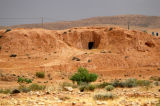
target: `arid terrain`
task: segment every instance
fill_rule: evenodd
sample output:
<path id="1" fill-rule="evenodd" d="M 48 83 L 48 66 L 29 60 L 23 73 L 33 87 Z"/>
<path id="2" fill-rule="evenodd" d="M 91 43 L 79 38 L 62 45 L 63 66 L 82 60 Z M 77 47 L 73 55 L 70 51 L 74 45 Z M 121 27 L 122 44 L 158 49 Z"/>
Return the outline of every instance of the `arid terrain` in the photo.
<path id="1" fill-rule="evenodd" d="M 160 81 L 151 80 L 151 77 L 160 77 L 160 37 L 150 35 L 150 33 L 159 29 L 153 28 L 144 29 L 149 33 L 137 30 L 129 30 L 125 28 L 117 27 L 117 25 L 112 25 L 108 26 L 102 25 L 99 26 L 77 27 L 61 30 L 51 30 L 36 28 L 29 29 L 19 28 L 12 29 L 8 31 L 4 30 L 0 30 L 0 89 L 17 89 L 20 85 L 17 81 L 18 77 L 22 77 L 32 79 L 33 83 L 37 83 L 41 85 L 45 85 L 47 89 L 40 91 L 31 91 L 27 93 L 7 94 L 0 94 L 0 105 L 32 105 L 61 106 L 65 105 L 66 106 L 75 105 L 79 106 L 83 105 L 90 106 L 100 105 L 115 106 L 154 106 L 157 104 L 160 97 Z M 106 82 L 112 82 L 116 80 L 122 81 L 127 79 L 134 78 L 138 80 L 143 80 L 150 81 L 151 85 L 138 86 L 130 88 L 125 88 L 117 87 L 110 92 L 117 96 L 116 97 L 108 100 L 97 100 L 93 97 L 98 93 L 104 93 L 108 92 L 103 88 L 98 88 L 93 91 L 88 91 L 80 92 L 79 87 L 71 87 L 65 88 L 63 83 L 72 84 L 72 82 L 68 79 L 76 72 L 79 67 L 84 67 L 92 73 L 96 73 L 98 75 L 98 79 L 92 84 L 100 84 Z M 45 78 L 40 78 L 36 77 L 36 72 L 45 72 Z"/>
<path id="2" fill-rule="evenodd" d="M 43 28 L 47 29 L 56 30 L 62 30 L 71 28 L 76 27 L 88 26 L 101 25 L 109 25 L 126 26 L 124 27 L 128 26 L 128 22 L 130 26 L 134 26 L 134 28 L 139 27 L 146 29 L 147 28 L 160 28 L 160 16 L 153 16 L 137 15 L 119 15 L 117 16 L 111 16 L 95 17 L 79 20 L 71 21 L 67 21 L 51 22 L 45 23 L 45 18 L 44 21 Z M 42 23 L 38 23 L 36 24 L 32 24 L 16 25 L 8 27 L 9 28 L 42 28 Z M 0 26 L 0 29 L 6 28 L 5 26 Z"/>

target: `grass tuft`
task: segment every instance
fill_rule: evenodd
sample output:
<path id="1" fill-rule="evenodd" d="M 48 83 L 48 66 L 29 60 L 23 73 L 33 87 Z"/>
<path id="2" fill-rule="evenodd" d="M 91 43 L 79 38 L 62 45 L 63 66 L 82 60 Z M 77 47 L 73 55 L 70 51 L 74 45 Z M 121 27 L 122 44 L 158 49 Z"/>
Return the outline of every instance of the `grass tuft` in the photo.
<path id="1" fill-rule="evenodd" d="M 38 78 L 44 78 L 45 77 L 45 73 L 43 72 L 37 72 L 36 75 Z"/>
<path id="2" fill-rule="evenodd" d="M 99 93 L 94 95 L 94 99 L 97 100 L 103 100 L 114 99 L 115 97 L 115 95 L 111 94 L 113 93 L 107 92 L 105 93 Z"/>

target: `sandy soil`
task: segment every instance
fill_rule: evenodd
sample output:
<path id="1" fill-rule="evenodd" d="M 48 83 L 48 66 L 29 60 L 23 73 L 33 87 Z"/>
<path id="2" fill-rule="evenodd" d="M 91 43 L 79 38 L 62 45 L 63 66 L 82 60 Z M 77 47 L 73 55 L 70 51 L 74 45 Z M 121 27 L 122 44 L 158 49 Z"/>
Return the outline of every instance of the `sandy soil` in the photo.
<path id="1" fill-rule="evenodd" d="M 40 29 L 14 29 L 11 31 L 4 34 L 5 30 L 0 30 L 0 35 L 4 36 L 0 40 L 0 47 L 1 45 L 0 54 L 0 88 L 14 88 L 19 86 L 17 82 L 17 76 L 22 76 L 34 79 L 35 83 L 39 82 L 43 83 L 48 80 L 47 86 L 56 85 L 58 88 L 60 83 L 67 81 L 69 82 L 68 78 L 75 72 L 76 72 L 78 67 L 82 66 L 87 68 L 91 72 L 97 73 L 99 76 L 97 82 L 101 82 L 108 81 L 116 79 L 129 79 L 127 78 L 148 79 L 152 76 L 160 76 L 160 39 L 144 32 L 133 30 L 128 30 L 123 28 L 117 27 L 104 27 L 101 26 L 97 27 L 85 27 L 75 28 L 57 31 Z M 9 103 L 7 104 L 12 105 L 11 101 L 6 101 L 9 99 L 16 101 L 21 105 L 24 101 L 26 105 L 35 102 L 31 102 L 30 98 L 39 99 L 43 102 L 48 100 L 51 104 L 56 102 L 60 99 L 55 99 L 53 94 L 49 94 L 49 96 L 44 95 L 44 96 L 37 97 L 37 94 L 31 96 L 27 93 L 28 94 L 19 94 L 15 96 L 11 95 L 2 95 L 0 96 L 3 101 L 1 104 Z M 80 103 L 79 101 L 72 98 L 66 104 L 63 102 L 57 103 L 56 104 L 61 106 L 64 103 L 64 105 L 73 105 L 75 100 L 76 101 L 76 105 L 97 105 L 96 101 L 92 97 L 94 93 L 92 92 L 83 97 L 79 97 L 79 93 L 77 96 L 78 91 L 75 91 L 75 97 L 79 99 Z M 35 77 L 35 73 L 39 71 L 43 71 L 46 75 L 45 79 L 39 79 Z M 90 50 L 88 50 L 88 42 L 94 42 L 94 47 Z M 135 101 L 139 102 L 139 98 L 133 98 L 132 97 L 127 99 L 132 102 L 132 99 L 136 99 Z M 57 93 L 58 91 L 55 94 L 56 95 L 62 95 L 66 93 L 64 91 Z M 151 96 L 150 100 L 157 101 L 157 98 Z M 112 104 L 117 101 L 107 101 L 107 103 Z M 80 61 L 73 60 L 73 57 L 79 58 Z M 72 92 L 71 94 L 67 92 L 68 97 L 72 97 Z M 148 98 L 140 98 L 143 101 L 148 100 Z M 11 54 L 16 54 L 16 57 L 11 57 L 10 58 Z M 48 79 L 48 75 L 52 76 L 52 80 Z M 157 87 L 153 92 L 155 93 L 159 88 Z M 123 100 L 127 98 L 124 94 Z M 83 104 L 83 98 L 86 103 Z M 154 31 L 151 29 L 147 31 Z M 43 95 L 43 91 L 40 95 Z M 87 104 L 88 102 L 92 104 Z M 120 101 L 120 98 L 117 100 Z M 47 100 L 45 100 L 46 96 Z"/>

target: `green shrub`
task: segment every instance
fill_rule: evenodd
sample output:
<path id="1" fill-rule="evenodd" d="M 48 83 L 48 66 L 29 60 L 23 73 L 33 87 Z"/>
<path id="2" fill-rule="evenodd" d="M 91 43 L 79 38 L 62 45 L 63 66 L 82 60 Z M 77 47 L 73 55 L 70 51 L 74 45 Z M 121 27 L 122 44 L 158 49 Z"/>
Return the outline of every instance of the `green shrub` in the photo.
<path id="1" fill-rule="evenodd" d="M 43 90 L 47 87 L 44 85 L 33 84 L 29 86 L 29 88 L 32 92 L 33 91 Z"/>
<path id="2" fill-rule="evenodd" d="M 91 74 L 87 72 L 89 71 L 85 68 L 80 67 L 79 69 L 78 67 L 78 72 L 76 73 L 72 76 L 71 75 L 70 81 L 71 79 L 74 83 L 76 81 L 79 86 L 81 82 L 84 82 L 89 83 L 97 80 L 98 76 L 99 75 L 95 74 L 91 73 Z"/>
<path id="3" fill-rule="evenodd" d="M 110 91 L 114 89 L 114 86 L 110 85 L 109 85 L 104 88 L 108 91 Z"/>
<path id="4" fill-rule="evenodd" d="M 22 91 L 20 92 L 25 92 L 26 93 L 32 91 L 34 91 L 45 90 L 46 86 L 45 85 L 31 84 L 32 85 L 28 86 L 23 85 L 19 86 L 18 90 Z"/>
<path id="5" fill-rule="evenodd" d="M 45 77 L 45 73 L 43 72 L 37 72 L 36 75 L 38 78 L 44 78 Z"/>
<path id="6" fill-rule="evenodd" d="M 88 86 L 88 90 L 93 91 L 94 91 L 96 87 L 94 86 L 96 85 L 89 84 Z"/>
<path id="7" fill-rule="evenodd" d="M 2 46 L 0 46 L 0 51 L 2 48 Z"/>
<path id="8" fill-rule="evenodd" d="M 96 87 L 95 85 L 90 84 L 88 85 L 81 85 L 79 88 L 79 89 L 81 92 L 86 91 L 94 91 Z"/>
<path id="9" fill-rule="evenodd" d="M 11 93 L 11 90 L 9 89 L 0 89 L 0 93 L 7 94 Z"/>
<path id="10" fill-rule="evenodd" d="M 4 36 L 0 35 L 0 39 L 1 38 Z"/>
<path id="11" fill-rule="evenodd" d="M 132 88 L 130 87 L 143 86 L 148 86 L 152 83 L 150 81 L 144 80 L 139 80 L 131 78 L 124 81 L 121 81 L 121 82 L 118 80 L 116 80 L 111 84 L 115 87 L 123 87 L 121 88 L 125 87 Z"/>
<path id="12" fill-rule="evenodd" d="M 111 94 L 113 93 L 107 92 L 105 93 L 99 93 L 94 95 L 94 99 L 99 100 L 103 100 L 114 99 L 115 95 Z"/>
<path id="13" fill-rule="evenodd" d="M 120 87 L 120 81 L 118 80 L 116 80 L 111 84 L 115 87 Z"/>
<path id="14" fill-rule="evenodd" d="M 134 79 L 130 78 L 132 79 L 127 79 L 125 82 L 125 86 L 129 88 L 137 86 L 137 85 L 136 81 L 138 80 Z"/>
<path id="15" fill-rule="evenodd" d="M 146 80 L 137 80 L 136 84 L 137 82 L 137 86 L 148 86 L 152 83 L 150 81 Z"/>
<path id="16" fill-rule="evenodd" d="M 135 87 L 136 85 L 136 81 L 138 80 L 134 79 L 130 78 L 132 79 L 128 79 L 124 81 L 120 82 L 119 80 L 116 80 L 111 84 L 115 87 L 123 87 L 121 88 L 125 87 L 132 88 L 130 87 Z"/>
<path id="17" fill-rule="evenodd" d="M 122 88 L 126 87 L 126 83 L 124 82 L 120 82 L 119 80 L 115 80 L 112 84 L 114 87 L 122 87 Z"/>
<path id="18" fill-rule="evenodd" d="M 85 86 L 80 86 L 79 88 L 80 92 L 83 92 L 85 90 Z"/>
<path id="19" fill-rule="evenodd" d="M 102 83 L 98 84 L 97 83 L 96 88 L 104 88 L 109 85 L 111 85 L 111 83 L 104 82 Z"/>
<path id="20" fill-rule="evenodd" d="M 28 84 L 33 82 L 32 81 L 32 80 L 27 78 L 19 77 L 18 78 L 18 83 L 24 83 L 24 82 Z"/>

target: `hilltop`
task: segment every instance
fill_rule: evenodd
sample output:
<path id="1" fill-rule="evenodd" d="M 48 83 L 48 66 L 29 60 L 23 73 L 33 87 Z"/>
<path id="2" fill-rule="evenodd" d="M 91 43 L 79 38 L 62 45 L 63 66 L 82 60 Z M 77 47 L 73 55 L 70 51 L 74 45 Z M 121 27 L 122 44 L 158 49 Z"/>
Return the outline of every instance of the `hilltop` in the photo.
<path id="1" fill-rule="evenodd" d="M 89 26 L 98 25 L 112 25 L 123 26 L 127 27 L 129 21 L 131 27 L 132 26 L 140 27 L 151 28 L 160 28 L 160 16 L 153 16 L 137 15 L 120 15 L 118 16 L 110 16 L 96 17 L 90 18 L 74 21 L 65 21 L 49 23 L 44 23 L 44 28 L 47 29 L 61 30 L 75 27 Z M 19 25 L 11 26 L 11 28 L 40 28 L 42 27 L 41 23 L 39 24 L 31 24 Z"/>

